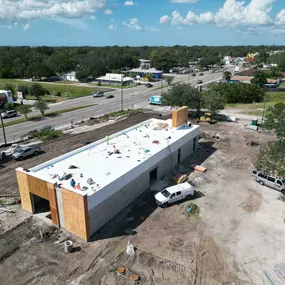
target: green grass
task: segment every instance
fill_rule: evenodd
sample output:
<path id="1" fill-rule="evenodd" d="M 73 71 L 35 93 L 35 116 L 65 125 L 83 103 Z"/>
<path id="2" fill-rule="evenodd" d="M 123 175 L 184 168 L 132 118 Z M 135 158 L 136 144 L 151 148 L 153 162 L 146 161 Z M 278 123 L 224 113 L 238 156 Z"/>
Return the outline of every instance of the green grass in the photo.
<path id="1" fill-rule="evenodd" d="M 89 104 L 91 105 L 87 105 L 70 108 L 57 111 L 54 112 L 50 112 L 45 114 L 45 117 L 50 117 L 69 112 L 86 108 L 93 106 L 96 106 L 96 104 Z M 43 118 L 42 117 L 41 115 L 37 115 L 37 116 L 28 117 L 28 120 L 27 120 L 24 118 L 23 118 L 16 120 L 10 122 L 4 123 L 4 127 L 6 127 L 29 121 L 33 121 L 39 119 Z"/>
<path id="2" fill-rule="evenodd" d="M 279 87 L 281 88 L 285 88 L 285 82 L 282 83 L 282 85 L 281 83 Z"/>
<path id="3" fill-rule="evenodd" d="M 69 98 L 69 99 L 81 97 L 89 95 L 98 91 L 100 88 L 93 86 L 95 87 L 89 86 L 91 87 L 77 86 L 70 86 L 66 84 L 62 84 L 35 82 L 28 82 L 17 79 L 0 79 L 0 89 L 3 89 L 4 84 L 14 84 L 16 89 L 17 84 L 18 86 L 23 85 L 30 86 L 35 83 L 39 83 L 40 84 L 49 91 L 51 95 L 54 95 L 58 92 L 60 92 L 62 97 Z"/>
<path id="4" fill-rule="evenodd" d="M 285 92 L 268 92 L 267 95 L 266 102 L 266 106 L 267 108 L 274 105 L 279 102 L 285 101 Z M 258 102 L 260 103 L 252 104 L 254 103 L 244 104 L 244 103 L 228 104 L 226 105 L 226 109 L 259 109 L 264 107 L 264 102 Z"/>

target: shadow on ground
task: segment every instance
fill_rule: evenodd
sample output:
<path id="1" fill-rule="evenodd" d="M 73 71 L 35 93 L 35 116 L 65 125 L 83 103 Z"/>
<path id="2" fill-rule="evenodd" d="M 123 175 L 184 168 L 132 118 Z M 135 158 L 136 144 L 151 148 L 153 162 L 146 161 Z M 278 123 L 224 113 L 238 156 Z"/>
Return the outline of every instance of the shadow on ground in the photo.
<path id="1" fill-rule="evenodd" d="M 111 220 L 96 233 L 91 237 L 91 241 L 93 241 L 110 238 L 128 235 L 132 235 L 136 234 L 135 229 L 147 218 L 156 210 L 157 206 L 154 197 L 154 193 L 150 191 L 147 191 L 133 202 L 132 204 L 122 211 L 115 217 Z"/>

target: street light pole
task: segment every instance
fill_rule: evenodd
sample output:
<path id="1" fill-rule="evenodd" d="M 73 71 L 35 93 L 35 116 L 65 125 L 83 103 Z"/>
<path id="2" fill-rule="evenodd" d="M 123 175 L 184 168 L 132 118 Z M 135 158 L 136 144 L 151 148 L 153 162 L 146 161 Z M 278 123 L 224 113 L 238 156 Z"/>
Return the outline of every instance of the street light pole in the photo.
<path id="1" fill-rule="evenodd" d="M 264 105 L 263 109 L 261 122 L 263 123 L 264 119 L 265 107 L 266 107 L 267 99 L 267 93 L 265 93 L 265 99 L 264 97 L 265 101 L 264 99 Z"/>
<path id="2" fill-rule="evenodd" d="M 161 78 L 161 96 L 163 93 L 163 78 Z"/>
<path id="3" fill-rule="evenodd" d="M 0 108 L 0 116 L 2 128 L 4 140 L 5 145 L 7 145 L 7 143 L 5 131 L 3 120 L 1 110 Z"/>
<path id="4" fill-rule="evenodd" d="M 121 111 L 123 111 L 123 70 L 121 67 Z"/>

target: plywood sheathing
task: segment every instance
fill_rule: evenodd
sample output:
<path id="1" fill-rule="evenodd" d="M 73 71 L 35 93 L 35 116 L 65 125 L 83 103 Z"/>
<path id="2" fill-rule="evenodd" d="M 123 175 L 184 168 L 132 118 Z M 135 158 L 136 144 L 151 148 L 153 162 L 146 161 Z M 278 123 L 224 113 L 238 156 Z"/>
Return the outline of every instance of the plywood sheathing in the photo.
<path id="1" fill-rule="evenodd" d="M 28 174 L 27 173 L 27 177 L 29 188 L 29 192 L 47 200 L 49 200 L 48 189 L 47 182 L 45 181 L 35 177 Z"/>
<path id="2" fill-rule="evenodd" d="M 182 125 L 183 124 L 187 123 L 188 119 L 188 107 L 186 106 L 184 106 L 172 112 L 172 127 L 175 128 L 176 128 Z"/>
<path id="3" fill-rule="evenodd" d="M 47 183 L 48 192 L 50 207 L 52 222 L 55 225 L 59 225 L 59 219 L 57 203 L 56 196 L 56 191 L 54 185 L 50 183 Z"/>
<path id="4" fill-rule="evenodd" d="M 62 199 L 64 218 L 65 228 L 69 231 L 73 233 L 87 241 L 89 240 L 89 220 L 88 213 L 87 196 L 83 196 L 72 191 L 62 188 Z"/>
<path id="5" fill-rule="evenodd" d="M 18 185 L 21 201 L 22 208 L 28 212 L 33 213 L 33 210 L 31 198 L 29 190 L 28 180 L 27 178 L 27 174 L 19 170 L 16 170 L 16 173 Z"/>

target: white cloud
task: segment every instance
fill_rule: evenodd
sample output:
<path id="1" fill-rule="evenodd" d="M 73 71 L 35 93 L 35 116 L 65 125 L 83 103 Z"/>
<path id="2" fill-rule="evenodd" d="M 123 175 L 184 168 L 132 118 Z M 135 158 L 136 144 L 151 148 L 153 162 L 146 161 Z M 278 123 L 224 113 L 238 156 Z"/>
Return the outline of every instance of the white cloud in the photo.
<path id="1" fill-rule="evenodd" d="M 277 14 L 276 19 L 276 24 L 279 25 L 285 25 L 285 9 L 283 9 Z"/>
<path id="2" fill-rule="evenodd" d="M 30 27 L 30 25 L 29 24 L 25 24 L 23 27 L 24 30 L 28 30 Z"/>
<path id="3" fill-rule="evenodd" d="M 145 29 L 152 32 L 156 32 L 160 31 L 160 29 L 153 27 L 146 27 Z"/>
<path id="4" fill-rule="evenodd" d="M 108 9 L 103 12 L 107 15 L 112 15 L 113 13 L 113 11 L 109 9 Z"/>
<path id="5" fill-rule="evenodd" d="M 52 18 L 57 16 L 69 18 L 74 17 L 74 18 L 83 16 L 87 14 L 92 14 L 105 6 L 106 0 L 83 0 L 85 1 L 71 0 L 67 1 L 63 0 L 0 0 L 0 19 L 5 20 L 11 21 L 23 20 L 21 21 L 43 18 Z"/>
<path id="6" fill-rule="evenodd" d="M 171 0 L 170 2 L 174 3 L 185 4 L 190 4 L 198 2 L 198 0 Z"/>
<path id="7" fill-rule="evenodd" d="M 127 22 L 123 22 L 122 24 L 128 27 L 138 31 L 142 31 L 143 29 L 140 24 L 139 20 L 137 18 L 133 18 L 131 19 Z"/>
<path id="8" fill-rule="evenodd" d="M 1 25 L 0 27 L 10 29 L 14 28 L 13 27 L 9 25 Z"/>
<path id="9" fill-rule="evenodd" d="M 160 21 L 158 21 L 162 24 L 166 24 L 170 22 L 169 21 L 172 19 L 167 15 L 163 15 L 165 16 L 160 17 Z"/>
<path id="10" fill-rule="evenodd" d="M 207 23 L 215 23 L 219 26 L 227 27 L 234 26 L 260 26 L 272 24 L 273 22 L 269 15 L 269 13 L 275 0 L 250 0 L 249 4 L 246 5 L 245 1 L 231 0 L 225 0 L 224 6 L 220 8 L 216 14 L 214 14 L 211 12 L 207 12 L 199 14 L 196 14 L 191 11 L 189 11 L 185 17 L 178 12 L 174 10 L 171 16 L 165 15 L 160 18 L 160 23 L 165 24 L 169 23 L 173 25 L 178 25 L 182 24 L 187 25 Z M 281 22 L 285 21 L 285 10 L 283 13 L 282 11 L 277 15 L 276 20 L 277 22 Z M 184 0 L 175 0 L 182 4 L 183 1 Z"/>
<path id="11" fill-rule="evenodd" d="M 123 4 L 126 6 L 131 6 L 135 5 L 133 1 L 127 1 Z"/>
<path id="12" fill-rule="evenodd" d="M 116 30 L 118 28 L 114 25 L 112 24 L 108 26 L 108 29 L 111 30 Z"/>
<path id="13" fill-rule="evenodd" d="M 91 20 L 95 20 L 96 18 L 96 16 L 92 15 L 90 17 Z"/>

